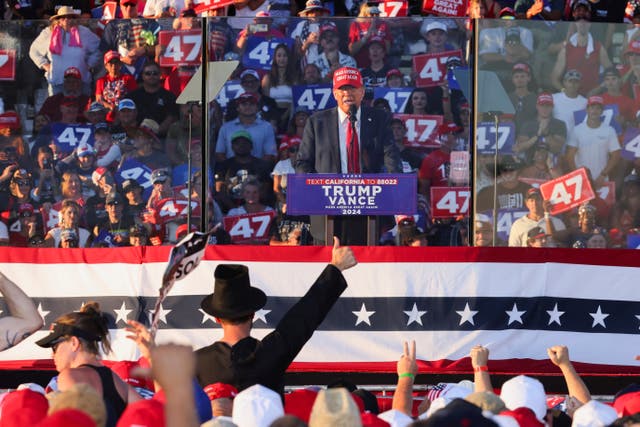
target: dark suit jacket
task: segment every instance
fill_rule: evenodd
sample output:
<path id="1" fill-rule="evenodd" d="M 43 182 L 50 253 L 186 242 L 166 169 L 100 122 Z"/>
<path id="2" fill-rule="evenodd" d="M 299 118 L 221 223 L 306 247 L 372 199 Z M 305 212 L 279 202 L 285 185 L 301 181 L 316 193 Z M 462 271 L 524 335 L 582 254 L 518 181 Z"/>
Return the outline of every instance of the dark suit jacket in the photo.
<path id="1" fill-rule="evenodd" d="M 296 173 L 341 173 L 341 166 L 338 127 L 338 107 L 314 113 L 307 122 L 295 164 Z M 360 156 L 362 173 L 402 173 L 402 168 L 399 152 L 394 142 L 390 124 L 391 116 L 384 111 L 363 106 L 361 110 L 360 131 Z"/>
<path id="2" fill-rule="evenodd" d="M 260 384 L 277 392 L 282 396 L 284 392 L 284 373 L 291 363 L 322 322 L 347 286 L 346 280 L 339 269 L 332 265 L 328 265 L 303 297 L 286 312 L 273 331 L 261 340 L 246 336 L 232 347 L 225 343 L 217 342 L 196 351 L 196 375 L 201 387 L 218 382 L 231 384 L 241 391 L 255 384 Z"/>

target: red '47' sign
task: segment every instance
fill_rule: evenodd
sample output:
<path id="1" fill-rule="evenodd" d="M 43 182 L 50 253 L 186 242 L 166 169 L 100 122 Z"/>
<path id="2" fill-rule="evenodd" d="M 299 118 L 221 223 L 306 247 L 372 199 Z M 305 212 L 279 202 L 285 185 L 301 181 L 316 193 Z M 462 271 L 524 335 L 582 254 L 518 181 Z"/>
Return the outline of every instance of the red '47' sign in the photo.
<path id="1" fill-rule="evenodd" d="M 407 129 L 405 144 L 410 147 L 423 148 L 438 148 L 440 145 L 437 140 L 437 129 L 442 123 L 444 117 L 437 115 L 424 115 L 402 114 L 395 114 L 393 118 L 399 118 L 404 122 Z"/>
<path id="2" fill-rule="evenodd" d="M 431 187 L 431 209 L 433 218 L 451 218 L 459 216 L 464 216 L 468 215 L 471 194 L 470 187 Z"/>
<path id="3" fill-rule="evenodd" d="M 242 215 L 228 216 L 223 218 L 223 225 L 229 234 L 233 243 L 237 244 L 250 243 L 267 243 L 269 240 L 269 234 L 270 224 L 275 216 L 275 211 L 269 211 Z"/>
<path id="4" fill-rule="evenodd" d="M 447 63 L 451 57 L 462 58 L 462 52 L 460 50 L 442 52 L 417 55 L 412 58 L 413 70 L 417 74 L 415 85 L 418 87 L 425 87 L 436 86 L 442 83 L 447 78 Z"/>
<path id="5" fill-rule="evenodd" d="M 468 8 L 468 0 L 424 0 L 422 10 L 424 12 L 433 13 L 442 16 L 454 16 L 461 17 L 465 16 Z"/>
<path id="6" fill-rule="evenodd" d="M 11 81 L 15 80 L 16 64 L 16 50 L 0 50 L 0 80 L 5 81 Z"/>
<path id="7" fill-rule="evenodd" d="M 215 9 L 223 7 L 234 3 L 234 0 L 197 0 L 194 2 L 195 6 L 195 13 L 199 14 L 206 11 Z"/>
<path id="8" fill-rule="evenodd" d="M 381 17 L 406 17 L 408 9 L 408 0 L 386 0 L 378 5 L 381 10 Z"/>
<path id="9" fill-rule="evenodd" d="M 583 167 L 570 173 L 544 183 L 540 186 L 540 190 L 544 199 L 550 201 L 551 205 L 551 214 L 558 214 L 569 210 L 583 203 L 595 198 L 595 194 L 587 177 L 586 171 Z"/>
<path id="10" fill-rule="evenodd" d="M 186 30 L 184 31 L 160 31 L 159 36 L 159 43 L 161 47 L 161 53 L 159 61 L 160 65 L 164 67 L 172 67 L 182 65 L 199 65 L 201 61 L 202 32 L 198 30 Z"/>

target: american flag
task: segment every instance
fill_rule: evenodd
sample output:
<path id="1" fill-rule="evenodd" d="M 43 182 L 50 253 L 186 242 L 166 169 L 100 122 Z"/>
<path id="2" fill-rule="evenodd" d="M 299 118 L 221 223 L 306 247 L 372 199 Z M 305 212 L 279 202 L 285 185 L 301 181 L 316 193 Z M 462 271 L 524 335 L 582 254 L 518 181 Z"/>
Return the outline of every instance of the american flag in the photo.
<path id="1" fill-rule="evenodd" d="M 404 340 L 416 339 L 421 368 L 432 373 L 470 373 L 469 349 L 478 343 L 490 348 L 490 365 L 491 372 L 541 374 L 558 371 L 547 359 L 546 348 L 558 344 L 567 345 L 580 373 L 603 374 L 640 373 L 635 357 L 639 347 L 640 306 L 635 289 L 640 270 L 639 258 L 635 251 L 567 250 L 530 250 L 518 248 L 354 248 L 360 264 L 344 273 L 349 286 L 291 367 L 295 370 L 349 370 L 393 372 Z M 128 318 L 149 322 L 158 293 L 170 248 L 145 248 L 50 250 L 2 249 L 2 271 L 32 297 L 45 320 L 45 328 L 17 346 L 0 354 L 0 368 L 50 358 L 50 352 L 33 344 L 57 316 L 79 308 L 85 301 L 96 300 L 110 317 L 115 351 L 111 359 L 138 359 L 134 344 L 124 338 L 123 326 Z M 174 288 L 160 307 L 159 341 L 189 342 L 196 348 L 207 345 L 222 335 L 211 317 L 199 309 L 200 299 L 213 290 L 213 272 L 218 263 L 237 262 L 249 265 L 252 284 L 264 290 L 269 297 L 266 306 L 255 314 L 254 335 L 258 338 L 267 334 L 308 288 L 330 259 L 330 247 L 270 248 L 266 247 L 208 246 L 200 266 Z M 8 313 L 3 301 L 1 316 Z"/>

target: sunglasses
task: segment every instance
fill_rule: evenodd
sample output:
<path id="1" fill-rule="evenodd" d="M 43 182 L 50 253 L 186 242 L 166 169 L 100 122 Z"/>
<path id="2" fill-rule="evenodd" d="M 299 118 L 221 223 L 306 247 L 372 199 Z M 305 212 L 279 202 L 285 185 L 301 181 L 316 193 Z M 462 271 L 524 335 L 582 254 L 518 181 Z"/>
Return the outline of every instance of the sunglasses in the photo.
<path id="1" fill-rule="evenodd" d="M 151 76 L 156 76 L 160 74 L 158 71 L 147 71 L 143 73 L 144 75 Z"/>
<path id="2" fill-rule="evenodd" d="M 28 180 L 15 180 L 14 182 L 19 186 L 26 186 L 31 185 L 30 181 Z"/>
<path id="3" fill-rule="evenodd" d="M 52 352 L 55 354 L 59 345 L 68 339 L 69 338 L 63 337 L 53 342 L 51 346 Z"/>
<path id="4" fill-rule="evenodd" d="M 298 147 L 292 147 L 288 149 L 289 153 L 294 153 L 298 152 Z"/>

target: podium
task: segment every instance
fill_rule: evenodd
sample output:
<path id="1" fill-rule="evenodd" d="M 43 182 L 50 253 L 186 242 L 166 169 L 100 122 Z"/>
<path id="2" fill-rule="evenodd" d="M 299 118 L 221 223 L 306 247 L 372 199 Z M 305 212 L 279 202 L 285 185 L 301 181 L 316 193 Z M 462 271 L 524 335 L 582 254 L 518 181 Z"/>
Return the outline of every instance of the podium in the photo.
<path id="1" fill-rule="evenodd" d="M 333 236 L 345 237 L 344 244 L 357 245 L 375 245 L 378 240 L 377 217 L 385 215 L 414 215 L 417 210 L 417 174 L 292 174 L 287 177 L 287 213 L 293 215 L 324 215 L 324 236 L 326 245 L 333 245 Z"/>

